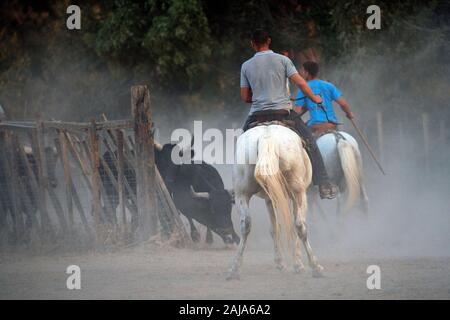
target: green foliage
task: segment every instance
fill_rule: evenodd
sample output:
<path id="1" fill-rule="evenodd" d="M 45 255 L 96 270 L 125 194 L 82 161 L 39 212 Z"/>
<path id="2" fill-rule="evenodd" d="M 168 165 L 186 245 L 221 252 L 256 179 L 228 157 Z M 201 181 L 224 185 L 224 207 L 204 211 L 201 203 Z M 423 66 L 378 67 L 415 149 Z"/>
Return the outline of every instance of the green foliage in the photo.
<path id="1" fill-rule="evenodd" d="M 208 110 L 219 109 L 229 113 L 242 114 L 242 105 L 239 100 L 239 71 L 241 63 L 253 55 L 249 43 L 251 31 L 259 26 L 271 31 L 273 50 L 290 49 L 294 62 L 300 63 L 299 54 L 309 48 L 320 51 L 320 62 L 325 65 L 342 65 L 339 81 L 360 85 L 359 76 L 374 71 L 373 94 L 394 101 L 405 90 L 421 92 L 419 78 L 426 73 L 432 88 L 426 93 L 441 103 L 449 99 L 445 80 L 449 72 L 448 67 L 432 68 L 430 61 L 439 61 L 448 45 L 448 40 L 435 23 L 437 1 L 406 1 L 380 0 L 376 2 L 382 9 L 382 30 L 365 29 L 366 9 L 372 2 L 368 0 L 323 1 L 301 0 L 143 0 L 86 0 L 80 4 L 82 11 L 82 31 L 69 31 L 65 28 L 66 8 L 67 3 L 56 0 L 43 0 L 36 4 L 23 4 L 19 1 L 4 1 L 0 5 L 0 103 L 13 110 L 9 113 L 15 117 L 31 117 L 42 111 L 59 118 L 84 118 L 103 112 L 120 116 L 128 114 L 129 86 L 136 83 L 148 84 L 154 97 L 174 109 Z M 377 70 L 365 68 L 365 64 L 373 60 L 380 66 Z M 409 97 L 423 106 L 430 105 L 420 97 Z M 396 82 L 393 74 L 403 76 Z"/>
<path id="2" fill-rule="evenodd" d="M 95 48 L 99 54 L 112 56 L 130 63 L 140 63 L 144 61 L 152 66 L 155 76 L 165 84 L 176 81 L 192 85 L 206 69 L 206 62 L 211 53 L 211 42 L 209 26 L 201 5 L 198 0 L 148 0 L 138 4 L 131 0 L 115 0 L 107 17 L 97 25 L 95 40 Z"/>

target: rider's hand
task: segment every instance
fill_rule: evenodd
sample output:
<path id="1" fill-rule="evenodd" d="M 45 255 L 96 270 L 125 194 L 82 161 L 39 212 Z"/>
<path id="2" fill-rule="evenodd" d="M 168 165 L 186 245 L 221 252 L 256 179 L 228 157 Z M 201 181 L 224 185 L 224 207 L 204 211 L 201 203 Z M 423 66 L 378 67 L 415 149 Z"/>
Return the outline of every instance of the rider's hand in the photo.
<path id="1" fill-rule="evenodd" d="M 321 104 L 323 101 L 320 95 L 315 95 L 314 98 L 314 103 L 319 104 Z"/>
<path id="2" fill-rule="evenodd" d="M 352 118 L 353 120 L 354 116 L 352 112 L 351 111 L 346 114 L 347 118 L 351 120 Z"/>

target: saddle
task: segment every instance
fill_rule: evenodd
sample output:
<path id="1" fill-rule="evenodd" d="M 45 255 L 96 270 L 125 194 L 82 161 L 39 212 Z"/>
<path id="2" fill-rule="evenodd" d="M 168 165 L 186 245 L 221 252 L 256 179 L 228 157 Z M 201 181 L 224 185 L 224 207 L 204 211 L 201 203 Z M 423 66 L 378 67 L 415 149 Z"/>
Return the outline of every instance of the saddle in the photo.
<path id="1" fill-rule="evenodd" d="M 264 111 L 256 113 L 253 116 L 252 122 L 248 126 L 249 129 L 259 126 L 280 125 L 288 128 L 292 130 L 298 134 L 301 139 L 303 147 L 306 148 L 306 144 L 303 138 L 300 133 L 295 126 L 295 121 L 291 120 L 287 118 L 290 114 L 288 110 L 272 110 L 268 111 Z"/>
<path id="2" fill-rule="evenodd" d="M 328 134 L 333 134 L 335 137 L 337 142 L 338 141 L 341 139 L 346 140 L 346 139 L 338 130 L 337 132 L 337 128 L 335 129 L 331 129 L 324 131 L 323 131 L 319 133 L 314 132 L 314 137 L 315 135 L 316 140 L 320 138 L 322 136 Z"/>
<path id="3" fill-rule="evenodd" d="M 316 139 L 317 139 L 323 135 L 327 134 L 328 133 L 332 133 L 332 132 L 337 130 L 337 126 L 335 123 L 327 122 L 326 123 L 322 123 L 314 125 L 312 127 L 313 134 Z"/>
<path id="4" fill-rule="evenodd" d="M 252 120 L 248 126 L 248 128 L 252 128 L 257 126 L 266 125 L 281 125 L 289 128 L 297 132 L 295 128 L 295 122 L 286 118 L 290 115 L 289 110 L 269 110 L 267 111 L 262 111 L 252 114 Z"/>
<path id="5" fill-rule="evenodd" d="M 274 120 L 258 122 L 256 121 L 249 124 L 249 128 L 253 128 L 259 126 L 278 125 L 280 125 L 288 128 L 293 130 L 293 131 L 297 132 L 296 128 L 295 130 L 295 123 L 293 122 L 295 121 L 283 119 L 285 120 Z"/>

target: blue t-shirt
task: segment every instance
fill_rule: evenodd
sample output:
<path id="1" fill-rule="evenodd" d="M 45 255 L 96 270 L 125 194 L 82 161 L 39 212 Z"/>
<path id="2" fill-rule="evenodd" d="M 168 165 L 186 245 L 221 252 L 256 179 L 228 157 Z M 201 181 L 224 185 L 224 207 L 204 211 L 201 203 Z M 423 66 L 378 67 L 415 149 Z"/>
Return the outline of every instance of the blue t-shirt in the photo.
<path id="1" fill-rule="evenodd" d="M 323 80 L 316 79 L 308 81 L 308 84 L 315 95 L 320 95 L 323 101 L 322 104 L 326 112 L 310 99 L 305 97 L 301 91 L 298 92 L 297 97 L 295 104 L 297 106 L 301 106 L 306 107 L 310 114 L 310 118 L 307 124 L 310 126 L 317 124 L 329 122 L 337 123 L 338 121 L 332 105 L 332 102 L 338 99 L 342 94 L 333 84 Z"/>

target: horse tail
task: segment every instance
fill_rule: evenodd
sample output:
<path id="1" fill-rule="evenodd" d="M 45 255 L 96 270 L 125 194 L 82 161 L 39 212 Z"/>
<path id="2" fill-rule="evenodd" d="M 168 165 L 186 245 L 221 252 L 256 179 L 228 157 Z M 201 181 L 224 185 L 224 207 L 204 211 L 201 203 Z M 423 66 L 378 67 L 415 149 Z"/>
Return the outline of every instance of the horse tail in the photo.
<path id="1" fill-rule="evenodd" d="M 279 167 L 279 147 L 277 142 L 272 135 L 267 134 L 260 137 L 258 144 L 258 155 L 254 173 L 255 179 L 270 199 L 275 213 L 275 222 L 281 231 L 281 236 L 274 240 L 281 246 L 287 248 L 292 246 L 295 233 L 293 216 L 290 209 L 289 202 L 289 194 L 286 181 Z"/>
<path id="2" fill-rule="evenodd" d="M 347 210 L 351 209 L 360 195 L 361 190 L 362 168 L 358 149 L 354 147 L 351 143 L 344 139 L 339 139 L 337 146 L 338 151 L 345 179 L 348 192 L 348 196 L 345 208 Z"/>

